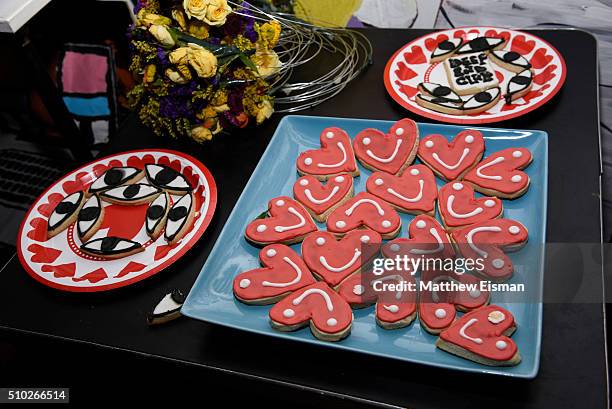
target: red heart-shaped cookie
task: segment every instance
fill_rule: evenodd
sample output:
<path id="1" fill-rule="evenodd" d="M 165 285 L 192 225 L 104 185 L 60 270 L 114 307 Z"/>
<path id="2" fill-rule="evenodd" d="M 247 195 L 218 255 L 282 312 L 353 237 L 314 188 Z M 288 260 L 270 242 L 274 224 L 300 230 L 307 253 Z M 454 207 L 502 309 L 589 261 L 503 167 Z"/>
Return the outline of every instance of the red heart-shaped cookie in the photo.
<path id="1" fill-rule="evenodd" d="M 355 159 L 350 139 L 347 133 L 339 128 L 333 127 L 324 129 L 320 137 L 321 148 L 303 152 L 298 156 L 296 164 L 298 171 L 301 175 L 313 175 L 321 180 L 325 180 L 334 175 L 344 173 L 348 173 L 355 176 L 359 176 L 359 171 Z"/>
<path id="2" fill-rule="evenodd" d="M 403 119 L 396 122 L 386 134 L 377 129 L 369 128 L 362 131 L 356 136 L 353 144 L 356 156 L 365 167 L 374 170 L 378 170 L 393 174 L 398 174 L 413 161 L 418 147 L 418 129 L 416 123 L 409 119 Z"/>
<path id="3" fill-rule="evenodd" d="M 316 282 L 310 271 L 300 256 L 289 247 L 281 244 L 273 244 L 265 247 L 259 253 L 260 261 L 263 267 L 251 270 L 238 274 L 233 281 L 233 290 L 236 297 L 244 303 L 262 305 L 274 303 L 287 294 L 298 289 Z"/>
<path id="4" fill-rule="evenodd" d="M 449 142 L 444 136 L 437 134 L 427 136 L 420 141 L 418 151 L 419 158 L 439 176 L 445 180 L 450 181 L 460 178 L 480 160 L 485 149 L 485 145 L 483 135 L 479 131 L 471 130 L 467 130 L 459 133 Z"/>
<path id="5" fill-rule="evenodd" d="M 427 215 L 419 215 L 412 220 L 408 228 L 409 238 L 398 238 L 387 243 L 382 248 L 382 254 L 387 258 L 393 258 L 404 255 L 415 258 L 434 259 L 439 258 L 444 259 L 454 257 L 454 252 L 448 236 L 444 229 L 435 218 Z"/>
<path id="6" fill-rule="evenodd" d="M 415 165 L 407 168 L 403 171 L 401 176 L 392 175 L 384 172 L 375 172 L 367 179 L 366 186 L 367 191 L 379 197 L 394 206 L 397 210 L 409 213 L 418 214 L 426 213 L 432 215 L 435 213 L 435 202 L 438 194 L 437 187 L 434 175 L 430 169 L 423 165 Z"/>
<path id="7" fill-rule="evenodd" d="M 441 218 L 446 228 L 451 230 L 463 226 L 474 224 L 483 221 L 500 217 L 503 212 L 503 205 L 501 200 L 496 197 L 488 197 L 474 198 L 474 190 L 470 184 L 459 182 L 453 182 L 445 185 L 440 189 L 438 196 L 438 207 Z"/>
<path id="8" fill-rule="evenodd" d="M 353 190 L 353 179 L 351 175 L 345 174 L 330 178 L 326 184 L 323 183 L 313 176 L 304 176 L 299 178 L 295 183 L 293 187 L 294 196 L 310 213 L 317 221 L 324 222 L 331 211 L 341 203 L 346 198 L 352 196 Z"/>
<path id="9" fill-rule="evenodd" d="M 362 266 L 372 259 L 379 251 L 382 241 L 380 234 L 370 229 L 349 231 L 342 239 L 337 240 L 333 234 L 321 231 L 310 234 L 305 238 L 302 244 L 302 255 L 307 265 L 316 276 L 328 283 L 331 287 L 335 287 L 351 275 L 360 270 Z"/>
<path id="10" fill-rule="evenodd" d="M 401 225 L 401 220 L 398 214 L 394 208 L 379 198 L 366 192 L 362 192 L 335 209 L 329 216 L 327 220 L 327 230 L 337 235 L 343 235 L 352 230 L 364 227 L 369 228 L 379 233 L 385 239 L 395 237 L 399 232 Z"/>
<path id="11" fill-rule="evenodd" d="M 495 366 L 504 365 L 516 365 L 522 360 L 515 342 L 508 337 L 515 331 L 516 327 L 513 315 L 507 310 L 495 305 L 490 305 L 465 314 L 441 334 L 435 346 L 446 351 L 483 364 Z"/>
<path id="12" fill-rule="evenodd" d="M 376 321 L 381 327 L 389 329 L 404 327 L 410 324 L 416 316 L 416 291 L 402 291 L 392 294 L 378 293 L 374 290 L 374 286 L 383 282 L 393 282 L 396 284 L 403 282 L 409 282 L 412 287 L 416 289 L 416 281 L 414 277 L 410 275 L 402 275 L 389 273 L 383 277 L 373 277 L 371 280 L 372 275 L 359 273 L 351 276 L 340 285 L 337 292 L 354 308 L 362 308 L 376 303 L 376 307 L 375 311 Z"/>
<path id="13" fill-rule="evenodd" d="M 516 250 L 523 246 L 528 240 L 528 232 L 525 226 L 516 221 L 507 219 L 492 219 L 454 230 L 451 234 L 451 238 L 456 245 L 458 251 L 467 259 L 471 259 L 476 262 L 481 261 L 482 268 L 476 268 L 476 272 L 494 281 L 504 281 L 510 278 L 514 272 L 512 260 L 505 254 L 504 250 Z"/>
<path id="14" fill-rule="evenodd" d="M 469 274 L 458 274 L 453 271 L 443 271 L 423 270 L 421 274 L 419 301 L 419 318 L 423 327 L 430 333 L 437 334 L 451 325 L 455 318 L 457 310 L 465 312 L 481 307 L 489 301 L 489 292 L 480 289 L 481 280 Z M 465 291 L 453 289 L 444 291 L 444 287 L 441 283 L 450 286 L 445 283 L 456 283 L 457 287 L 464 286 Z"/>
<path id="15" fill-rule="evenodd" d="M 299 242 L 309 233 L 318 229 L 308 212 L 296 201 L 286 196 L 280 196 L 269 201 L 268 206 L 268 213 L 269 217 L 259 218 L 253 221 L 247 226 L 245 235 L 248 240 L 256 244 L 262 245 L 274 243 L 281 243 L 290 244 Z"/>
<path id="16" fill-rule="evenodd" d="M 525 148 L 508 148 L 491 154 L 466 174 L 463 179 L 473 185 L 474 189 L 484 194 L 510 199 L 518 197 L 525 193 L 529 186 L 530 180 L 528 175 L 520 170 L 527 167 L 532 162 L 532 156 L 530 151 Z"/>
<path id="17" fill-rule="evenodd" d="M 335 341 L 347 336 L 350 332 L 353 316 L 352 311 L 348 303 L 334 291 L 325 282 L 317 282 L 292 293 L 280 301 L 270 309 L 269 314 L 272 327 L 285 331 L 298 329 L 309 324 L 312 332 L 319 339 L 331 341 Z"/>

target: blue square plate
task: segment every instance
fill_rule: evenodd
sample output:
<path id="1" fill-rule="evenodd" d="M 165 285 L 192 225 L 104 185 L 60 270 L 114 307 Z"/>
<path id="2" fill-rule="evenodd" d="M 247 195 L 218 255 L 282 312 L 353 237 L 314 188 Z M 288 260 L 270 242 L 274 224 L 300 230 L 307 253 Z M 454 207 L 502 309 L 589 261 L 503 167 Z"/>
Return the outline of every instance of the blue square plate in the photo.
<path id="1" fill-rule="evenodd" d="M 307 328 L 288 333 L 276 331 L 269 326 L 268 312 L 271 306 L 248 306 L 234 299 L 232 288 L 233 278 L 240 272 L 259 267 L 258 248 L 252 246 L 244 239 L 244 231 L 248 223 L 266 210 L 268 200 L 279 195 L 292 196 L 292 187 L 297 178 L 295 160 L 300 152 L 319 147 L 319 135 L 324 128 L 334 126 L 342 128 L 353 137 L 361 130 L 372 127 L 386 132 L 394 122 L 388 121 L 301 116 L 287 116 L 280 123 L 263 156 L 246 186 L 207 260 L 182 309 L 183 315 L 209 322 L 267 335 L 396 359 L 454 369 L 526 378 L 535 378 L 539 365 L 542 315 L 542 303 L 516 303 L 516 294 L 491 293 L 491 302 L 506 308 L 514 314 L 518 327 L 513 338 L 522 354 L 522 362 L 514 367 L 488 367 L 455 356 L 435 348 L 436 337 L 424 331 L 416 320 L 409 327 L 395 330 L 386 330 L 376 326 L 373 307 L 353 311 L 355 318 L 350 336 L 339 342 L 326 342 L 316 339 Z M 504 200 L 504 217 L 520 221 L 529 229 L 529 245 L 518 252 L 510 254 L 517 269 L 509 283 L 525 283 L 525 287 L 539 302 L 542 289 L 547 195 L 547 133 L 539 131 L 492 129 L 430 124 L 418 124 L 421 136 L 437 133 L 451 138 L 464 129 L 477 129 L 484 134 L 486 141 L 486 156 L 495 151 L 511 147 L 526 147 L 533 153 L 533 163 L 525 170 L 531 180 L 531 186 L 525 195 L 513 201 Z M 355 193 L 365 190 L 365 183 L 371 171 L 360 166 L 361 176 L 355 179 Z M 405 236 L 412 215 L 401 214 L 402 220 L 401 236 Z M 293 245 L 294 250 L 300 252 L 300 245 Z M 439 187 L 444 183 L 438 178 Z"/>

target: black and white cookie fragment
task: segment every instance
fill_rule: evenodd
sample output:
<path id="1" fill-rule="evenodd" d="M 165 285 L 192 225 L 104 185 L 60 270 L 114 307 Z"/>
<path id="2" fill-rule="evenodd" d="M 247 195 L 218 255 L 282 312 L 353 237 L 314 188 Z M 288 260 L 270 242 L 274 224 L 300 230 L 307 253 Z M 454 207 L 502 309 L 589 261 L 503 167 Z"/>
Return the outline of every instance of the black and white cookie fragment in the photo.
<path id="1" fill-rule="evenodd" d="M 146 213 L 146 232 L 154 241 L 158 238 L 166 224 L 166 221 L 170 206 L 168 194 L 164 192 L 157 197 L 149 206 Z"/>
<path id="2" fill-rule="evenodd" d="M 85 243 L 79 248 L 84 252 L 96 256 L 109 259 L 115 259 L 124 257 L 143 251 L 144 249 L 140 243 L 130 240 L 118 237 L 110 236 L 111 237 L 98 238 Z"/>
<path id="3" fill-rule="evenodd" d="M 497 65 L 505 69 L 513 72 L 518 73 L 524 70 L 532 68 L 529 61 L 518 53 L 513 51 L 508 51 L 500 50 L 498 51 L 493 51 L 490 55 L 490 60 Z"/>
<path id="4" fill-rule="evenodd" d="M 178 195 L 182 195 L 192 191 L 192 187 L 183 175 L 170 167 L 154 164 L 149 164 L 145 166 L 147 178 L 151 184 L 172 194 Z"/>
<path id="5" fill-rule="evenodd" d="M 421 93 L 416 95 L 415 102 L 419 105 L 425 108 L 438 112 L 445 113 L 451 115 L 459 115 L 463 114 L 463 111 L 461 105 L 447 100 L 446 99 L 432 96 L 425 93 Z"/>
<path id="6" fill-rule="evenodd" d="M 462 45 L 463 41 L 461 38 L 453 38 L 440 42 L 437 46 L 433 51 L 430 57 L 430 62 L 432 63 L 441 61 L 451 55 Z"/>
<path id="7" fill-rule="evenodd" d="M 530 69 L 526 69 L 512 77 L 508 82 L 505 96 L 505 100 L 508 104 L 515 100 L 524 96 L 529 93 L 532 87 L 532 73 Z"/>
<path id="8" fill-rule="evenodd" d="M 194 213 L 193 198 L 191 194 L 186 194 L 177 201 L 168 212 L 166 226 L 164 236 L 168 243 L 170 244 L 178 242 L 190 229 L 194 218 Z"/>
<path id="9" fill-rule="evenodd" d="M 100 200 L 97 195 L 93 195 L 84 204 L 78 214 L 77 223 L 77 231 L 80 239 L 84 242 L 88 241 L 98 230 L 103 220 L 103 207 Z"/>
<path id="10" fill-rule="evenodd" d="M 84 201 L 85 194 L 80 191 L 72 194 L 66 197 L 60 202 L 58 203 L 48 219 L 47 232 L 47 237 L 50 238 L 60 233 L 76 220 L 79 211 Z"/>
<path id="11" fill-rule="evenodd" d="M 437 102 L 448 102 L 456 104 L 460 104 L 463 102 L 460 96 L 456 93 L 449 87 L 441 84 L 426 82 L 418 84 L 418 88 L 421 93 L 426 94 L 432 97 L 435 97 Z"/>
<path id="12" fill-rule="evenodd" d="M 106 191 L 100 194 L 100 197 L 107 202 L 125 205 L 138 205 L 148 203 L 152 201 L 159 196 L 161 190 L 154 186 L 138 183 L 140 184 L 131 184 L 114 188 Z"/>
<path id="13" fill-rule="evenodd" d="M 149 325 L 161 324 L 175 319 L 181 316 L 180 310 L 185 300 L 184 294 L 179 290 L 173 290 L 172 292 L 165 295 L 154 308 L 153 312 L 147 315 L 147 321 Z"/>
<path id="14" fill-rule="evenodd" d="M 459 55 L 472 53 L 479 52 L 485 52 L 500 49 L 506 44 L 506 40 L 502 38 L 488 37 L 477 37 L 470 41 L 464 44 L 455 51 L 455 54 Z"/>
<path id="15" fill-rule="evenodd" d="M 501 91 L 499 87 L 495 87 L 478 93 L 474 95 L 464 103 L 463 108 L 463 114 L 475 114 L 480 113 L 486 111 L 496 105 L 499 100 L 501 95 Z"/>
<path id="16" fill-rule="evenodd" d="M 92 194 L 98 193 L 122 185 L 136 183 L 144 176 L 144 171 L 140 169 L 132 167 L 114 167 L 107 170 L 90 185 L 89 189 L 89 193 Z"/>

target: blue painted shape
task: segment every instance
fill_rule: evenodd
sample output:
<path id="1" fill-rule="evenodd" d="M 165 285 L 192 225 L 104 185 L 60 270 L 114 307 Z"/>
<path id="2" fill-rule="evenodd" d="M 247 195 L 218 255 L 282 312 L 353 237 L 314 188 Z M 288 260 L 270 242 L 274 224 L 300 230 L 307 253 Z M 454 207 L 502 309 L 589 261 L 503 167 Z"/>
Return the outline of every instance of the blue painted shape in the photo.
<path id="1" fill-rule="evenodd" d="M 70 113 L 71 113 L 77 116 L 86 117 L 96 117 L 109 116 L 111 115 L 108 98 L 103 96 L 91 98 L 76 97 L 64 96 L 63 99 Z"/>

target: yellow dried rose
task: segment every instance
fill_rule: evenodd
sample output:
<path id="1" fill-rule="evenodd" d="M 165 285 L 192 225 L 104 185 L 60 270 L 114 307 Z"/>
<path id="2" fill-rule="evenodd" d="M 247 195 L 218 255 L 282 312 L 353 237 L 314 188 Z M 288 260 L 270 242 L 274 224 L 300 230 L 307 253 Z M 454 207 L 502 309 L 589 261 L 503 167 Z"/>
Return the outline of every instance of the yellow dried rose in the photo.
<path id="1" fill-rule="evenodd" d="M 142 9 L 138 12 L 137 19 L 137 25 L 142 26 L 148 27 L 153 24 L 162 25 L 171 25 L 171 20 L 164 16 L 153 13 L 146 12 L 146 9 Z"/>
<path id="2" fill-rule="evenodd" d="M 149 27 L 149 31 L 163 46 L 171 47 L 175 45 L 175 41 L 166 26 L 153 24 Z"/>
<path id="3" fill-rule="evenodd" d="M 167 68 L 165 72 L 166 76 L 173 82 L 179 84 L 184 84 L 188 82 L 188 79 L 186 78 L 177 71 L 170 68 Z"/>
<path id="4" fill-rule="evenodd" d="M 202 20 L 209 24 L 213 26 L 217 26 L 222 25 L 226 22 L 227 17 L 232 10 L 230 6 L 228 5 L 227 0 L 209 0 L 209 4 L 205 16 Z"/>
<path id="5" fill-rule="evenodd" d="M 145 83 L 149 83 L 153 82 L 155 77 L 156 71 L 156 67 L 154 64 L 150 64 L 145 67 L 145 68 L 143 80 Z"/>
<path id="6" fill-rule="evenodd" d="M 217 66 L 217 59 L 214 54 L 200 46 L 189 42 L 188 57 L 190 66 L 194 69 L 199 77 L 204 78 L 210 78 L 216 74 Z"/>
<path id="7" fill-rule="evenodd" d="M 176 49 L 169 53 L 168 57 L 170 62 L 173 64 L 187 64 L 189 60 L 188 54 L 189 52 L 189 48 L 187 47 L 181 47 Z"/>
<path id="8" fill-rule="evenodd" d="M 260 124 L 270 117 L 273 113 L 274 111 L 273 107 L 271 103 L 268 99 L 264 99 L 261 103 L 257 105 L 256 121 L 258 125 L 259 124 Z"/>
<path id="9" fill-rule="evenodd" d="M 272 50 L 258 49 L 252 57 L 251 55 L 251 59 L 255 65 L 260 76 L 264 78 L 271 76 L 279 72 L 279 71 L 282 66 L 282 64 L 277 54 Z"/>
<path id="10" fill-rule="evenodd" d="M 177 22 L 179 26 L 182 30 L 186 30 L 187 29 L 187 25 L 185 13 L 182 11 L 177 9 L 173 9 L 171 13 L 173 19 Z"/>
<path id="11" fill-rule="evenodd" d="M 198 21 L 193 21 L 189 24 L 188 28 L 188 32 L 193 36 L 200 39 L 205 39 L 209 37 L 209 32 L 208 27 L 205 23 Z"/>
<path id="12" fill-rule="evenodd" d="M 213 135 L 211 131 L 207 128 L 203 126 L 199 126 L 194 128 L 191 130 L 191 136 L 194 140 L 198 142 L 202 142 L 211 140 Z"/>
<path id="13" fill-rule="evenodd" d="M 195 18 L 199 20 L 203 20 L 206 16 L 209 4 L 209 0 L 183 0 L 183 7 L 186 14 L 189 18 Z"/>

